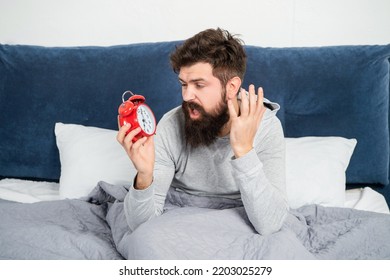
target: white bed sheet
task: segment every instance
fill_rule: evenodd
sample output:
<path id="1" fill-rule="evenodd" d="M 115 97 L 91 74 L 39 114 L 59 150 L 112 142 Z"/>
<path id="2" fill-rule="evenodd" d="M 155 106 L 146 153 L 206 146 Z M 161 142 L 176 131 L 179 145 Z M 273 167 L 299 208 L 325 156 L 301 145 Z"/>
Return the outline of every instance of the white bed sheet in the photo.
<path id="1" fill-rule="evenodd" d="M 0 181 L 0 199 L 20 202 L 25 203 L 31 203 L 50 200 L 57 200 L 61 199 L 59 192 L 59 184 L 50 182 L 40 182 L 16 179 L 4 179 Z M 390 214 L 389 208 L 383 195 L 368 187 L 363 188 L 347 190 L 346 195 L 345 207 L 368 211 Z"/>
<path id="2" fill-rule="evenodd" d="M 376 212 L 390 214 L 389 208 L 383 195 L 369 187 L 365 187 L 363 188 L 347 190 L 346 193 L 345 207 L 361 210 L 371 211 Z"/>
<path id="3" fill-rule="evenodd" d="M 5 200 L 21 202 L 26 203 L 32 203 L 41 201 L 56 200 L 60 199 L 59 192 L 59 183 L 31 181 L 27 180 L 13 179 L 2 179 L 0 182 L 0 199 L 5 199 Z"/>

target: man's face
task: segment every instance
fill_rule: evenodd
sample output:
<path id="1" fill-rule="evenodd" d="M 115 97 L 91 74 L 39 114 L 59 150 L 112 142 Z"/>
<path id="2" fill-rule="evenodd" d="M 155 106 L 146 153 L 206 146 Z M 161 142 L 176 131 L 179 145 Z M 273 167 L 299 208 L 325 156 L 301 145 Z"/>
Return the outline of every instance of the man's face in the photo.
<path id="1" fill-rule="evenodd" d="M 209 145 L 214 142 L 224 125 L 228 122 L 229 118 L 228 110 L 226 100 L 226 89 L 222 87 L 219 79 L 213 76 L 211 64 L 206 63 L 198 63 L 188 67 L 181 67 L 179 75 L 179 79 L 182 85 L 183 102 L 182 107 L 185 117 L 185 135 L 188 144 L 195 147 L 203 145 Z"/>

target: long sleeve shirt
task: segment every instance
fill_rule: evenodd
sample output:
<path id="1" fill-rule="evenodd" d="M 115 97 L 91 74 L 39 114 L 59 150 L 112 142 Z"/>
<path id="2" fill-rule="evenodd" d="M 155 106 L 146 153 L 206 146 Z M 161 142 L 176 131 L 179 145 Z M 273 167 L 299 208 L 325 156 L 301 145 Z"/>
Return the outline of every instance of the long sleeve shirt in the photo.
<path id="1" fill-rule="evenodd" d="M 194 148 L 186 144 L 184 133 L 184 115 L 180 106 L 165 114 L 159 123 L 155 138 L 155 147 L 156 157 L 153 182 L 148 188 L 141 190 L 131 187 L 124 201 L 126 219 L 131 230 L 135 230 L 139 225 L 158 215 L 162 214 L 167 193 L 170 188 L 200 196 L 216 196 L 242 200 L 245 210 L 250 221 L 257 232 L 264 235 L 278 231 L 281 227 L 288 211 L 285 186 L 285 149 L 284 136 L 281 124 L 275 113 L 280 109 L 279 105 L 265 100 L 273 109 L 267 109 L 264 115 L 254 140 L 254 148 L 244 156 L 235 159 L 230 143 L 229 135 L 219 138 L 211 145 Z"/>

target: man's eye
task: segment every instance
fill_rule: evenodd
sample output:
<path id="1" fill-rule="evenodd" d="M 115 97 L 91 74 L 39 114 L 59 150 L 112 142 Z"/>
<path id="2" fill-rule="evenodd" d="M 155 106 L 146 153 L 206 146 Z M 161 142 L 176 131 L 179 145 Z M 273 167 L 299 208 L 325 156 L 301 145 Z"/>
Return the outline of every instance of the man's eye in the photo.
<path id="1" fill-rule="evenodd" d="M 205 86 L 202 84 L 196 84 L 196 87 L 199 88 L 203 88 Z"/>

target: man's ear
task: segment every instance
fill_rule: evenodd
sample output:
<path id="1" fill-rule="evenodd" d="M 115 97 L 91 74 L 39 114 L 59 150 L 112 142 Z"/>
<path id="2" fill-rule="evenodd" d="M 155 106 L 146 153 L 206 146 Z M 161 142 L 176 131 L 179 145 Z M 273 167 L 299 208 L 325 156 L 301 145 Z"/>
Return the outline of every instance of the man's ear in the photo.
<path id="1" fill-rule="evenodd" d="M 226 97 L 228 100 L 231 99 L 235 98 L 235 97 L 239 91 L 240 90 L 242 81 L 241 80 L 238 76 L 236 76 L 234 77 L 228 81 L 226 88 Z"/>

